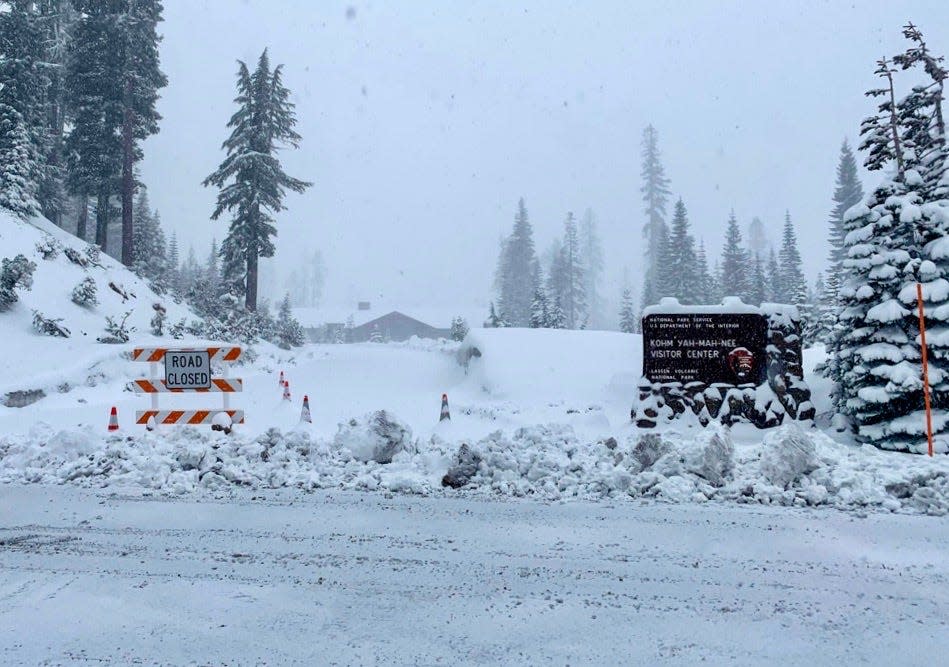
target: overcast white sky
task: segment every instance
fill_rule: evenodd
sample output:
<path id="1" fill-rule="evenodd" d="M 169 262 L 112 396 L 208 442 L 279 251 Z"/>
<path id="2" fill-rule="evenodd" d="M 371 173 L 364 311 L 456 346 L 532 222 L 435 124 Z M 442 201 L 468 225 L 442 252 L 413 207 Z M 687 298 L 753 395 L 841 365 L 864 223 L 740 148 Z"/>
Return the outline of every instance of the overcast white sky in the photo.
<path id="1" fill-rule="evenodd" d="M 220 149 L 233 108 L 235 60 L 253 61 L 268 46 L 274 63 L 285 63 L 285 79 L 297 103 L 302 149 L 283 153 L 287 172 L 316 184 L 304 194 L 288 196 L 288 210 L 279 216 L 278 262 L 286 273 L 305 251 L 321 248 L 328 264 L 327 299 L 335 303 L 372 299 L 408 305 L 488 303 L 499 237 L 510 229 L 518 197 L 525 197 L 541 250 L 560 232 L 566 211 L 595 210 L 607 250 L 607 296 L 618 294 L 624 265 L 638 282 L 641 260 L 640 137 L 647 122 L 659 129 L 663 161 L 675 195 L 684 197 L 696 233 L 717 257 L 725 221 L 733 207 L 743 227 L 757 214 L 776 240 L 787 208 L 797 225 L 807 271 L 812 278 L 823 266 L 827 220 L 839 147 L 845 136 L 855 143 L 860 121 L 873 108 L 862 92 L 874 84 L 874 60 L 904 48 L 899 27 L 909 19 L 919 24 L 935 51 L 949 54 L 949 2 L 891 2 L 508 2 L 315 2 L 304 0 L 166 0 L 161 63 L 171 82 L 160 100 L 161 133 L 146 142 L 142 175 L 166 228 L 204 256 L 212 236 L 224 237 L 226 221 L 209 222 L 216 192 L 199 185 L 224 157 Z M 879 177 L 866 175 L 865 188 Z"/>

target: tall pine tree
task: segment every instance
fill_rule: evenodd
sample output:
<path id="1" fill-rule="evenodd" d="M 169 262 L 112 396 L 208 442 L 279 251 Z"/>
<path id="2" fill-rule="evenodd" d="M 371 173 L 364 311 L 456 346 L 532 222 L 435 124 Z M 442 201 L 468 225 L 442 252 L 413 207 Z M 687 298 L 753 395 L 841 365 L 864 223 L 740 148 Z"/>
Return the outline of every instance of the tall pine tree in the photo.
<path id="1" fill-rule="evenodd" d="M 938 112 L 943 101 L 940 83 L 945 77 L 936 64 L 922 67 L 931 83 L 914 85 L 912 93 L 896 103 L 894 76 L 896 72 L 885 59 L 878 62 L 877 73 L 886 84 L 868 94 L 883 99 L 874 115 L 863 121 L 861 149 L 867 152 L 865 165 L 872 171 L 887 169 L 892 172 L 864 203 L 851 208 L 845 215 L 847 253 L 839 295 L 840 307 L 824 373 L 836 381 L 835 407 L 849 417 L 858 439 L 884 448 L 925 451 L 926 432 L 919 365 L 922 351 L 917 313 L 917 284 L 926 305 L 926 324 L 930 331 L 929 352 L 933 404 L 937 412 L 949 406 L 949 345 L 942 337 L 949 329 L 949 224 L 949 206 L 938 196 L 939 184 L 926 175 L 945 173 L 945 151 L 937 148 L 943 133 Z M 904 33 L 913 44 L 907 54 L 893 60 L 905 66 L 922 40 L 909 25 Z M 936 434 L 946 432 L 947 422 L 937 418 L 933 423 Z"/>
<path id="2" fill-rule="evenodd" d="M 157 26 L 162 19 L 162 5 L 160 0 L 124 0 L 118 21 L 122 41 L 113 45 L 121 59 L 120 72 L 121 149 L 122 163 L 121 187 L 122 237 L 121 262 L 130 267 L 134 260 L 134 241 L 133 198 L 136 187 L 134 167 L 142 159 L 141 141 L 158 132 L 159 115 L 156 109 L 159 89 L 167 85 L 167 79 L 160 69 Z"/>
<path id="3" fill-rule="evenodd" d="M 591 209 L 587 209 L 581 221 L 580 228 L 581 261 L 585 271 L 585 291 L 589 315 L 590 327 L 599 328 L 603 326 L 603 307 L 601 291 L 601 285 L 604 269 L 604 252 L 597 228 L 596 217 Z"/>
<path id="4" fill-rule="evenodd" d="M 118 2 L 101 2 L 97 0 L 76 0 L 75 4 L 80 13 L 67 54 L 66 99 L 72 127 L 66 140 L 67 164 L 67 187 L 80 200 L 78 229 L 84 228 L 87 208 L 83 203 L 93 196 L 96 200 L 95 242 L 104 251 L 109 252 L 108 235 L 112 209 L 110 198 L 117 192 L 122 160 L 121 130 L 122 118 L 121 58 L 117 54 L 123 41 Z"/>
<path id="5" fill-rule="evenodd" d="M 247 310 L 254 311 L 257 307 L 259 257 L 273 257 L 275 250 L 272 239 L 277 233 L 273 216 L 285 209 L 284 200 L 286 190 L 301 193 L 312 184 L 286 175 L 277 158 L 277 152 L 282 145 L 297 147 L 301 137 L 293 130 L 296 120 L 293 103 L 289 99 L 289 91 L 282 83 L 282 64 L 271 69 L 268 54 L 264 49 L 252 74 L 244 62 L 238 61 L 236 111 L 227 124 L 232 132 L 222 146 L 228 153 L 219 168 L 202 183 L 220 188 L 216 206 L 211 216 L 214 221 L 227 211 L 233 215 L 228 234 L 222 247 L 226 278 L 232 279 L 232 286 L 243 293 Z"/>
<path id="6" fill-rule="evenodd" d="M 829 257 L 828 276 L 840 276 L 845 258 L 845 232 L 844 215 L 850 208 L 863 200 L 864 195 L 858 174 L 856 160 L 848 143 L 845 139 L 841 147 L 837 169 L 836 184 L 833 200 L 835 204 L 830 214 L 828 243 L 830 247 Z M 836 301 L 839 282 L 835 280 L 826 285 L 828 298 Z"/>
<path id="7" fill-rule="evenodd" d="M 39 193 L 46 169 L 44 156 L 47 137 L 45 123 L 46 105 L 49 82 L 45 68 L 42 33 L 38 15 L 30 2 L 16 2 L 7 7 L 0 6 L 0 206 L 24 218 L 38 215 L 40 211 Z"/>
<path id="8" fill-rule="evenodd" d="M 807 302 L 807 283 L 803 273 L 801 256 L 798 248 L 796 234 L 788 211 L 786 213 L 782 236 L 782 243 L 779 253 L 779 258 L 781 278 L 781 293 L 775 296 L 779 302 L 801 306 Z"/>
<path id="9" fill-rule="evenodd" d="M 643 131 L 642 146 L 641 191 L 645 208 L 646 221 L 643 228 L 643 237 L 645 241 L 645 272 L 640 307 L 644 308 L 658 302 L 663 282 L 662 277 L 662 260 L 669 233 L 665 220 L 667 203 L 670 195 L 669 180 L 666 176 L 660 158 L 658 143 L 658 133 L 652 125 L 648 125 Z"/>
<path id="10" fill-rule="evenodd" d="M 548 280 L 548 290 L 553 312 L 558 309 L 563 312 L 563 328 L 574 329 L 585 328 L 587 320 L 587 305 L 585 291 L 584 268 L 581 260 L 579 236 L 575 219 L 572 213 L 568 213 L 564 225 L 564 235 L 560 251 L 553 261 Z"/>
<path id="11" fill-rule="evenodd" d="M 533 236 L 533 232 L 524 201 L 522 197 L 518 203 L 518 207 L 511 235 L 503 242 L 496 277 L 498 288 L 498 306 L 509 326 L 520 327 L 530 326 L 534 293 L 538 283 L 538 265 Z"/>
<path id="12" fill-rule="evenodd" d="M 743 299 L 748 298 L 749 288 L 749 272 L 750 264 L 747 250 L 743 247 L 741 231 L 733 211 L 728 220 L 720 267 L 719 283 L 723 292 L 722 296 L 737 296 Z"/>
<path id="13" fill-rule="evenodd" d="M 687 304 L 702 303 L 700 277 L 695 249 L 694 239 L 689 232 L 689 223 L 686 208 L 680 197 L 674 207 L 670 236 L 667 245 L 665 267 L 664 273 L 667 277 L 663 286 L 664 295 L 676 297 L 681 302 Z"/>

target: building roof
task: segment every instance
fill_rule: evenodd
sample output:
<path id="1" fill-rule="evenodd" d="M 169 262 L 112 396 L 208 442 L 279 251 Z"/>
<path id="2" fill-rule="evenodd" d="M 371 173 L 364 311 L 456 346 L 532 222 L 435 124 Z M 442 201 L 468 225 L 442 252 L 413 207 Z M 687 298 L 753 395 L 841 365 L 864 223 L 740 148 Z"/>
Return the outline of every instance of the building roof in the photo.
<path id="1" fill-rule="evenodd" d="M 344 323 L 352 316 L 353 326 L 358 327 L 393 312 L 397 312 L 435 328 L 450 329 L 452 318 L 459 316 L 463 317 L 471 328 L 481 326 L 488 314 L 488 307 L 471 306 L 455 308 L 432 306 L 413 306 L 409 305 L 371 302 L 370 310 L 358 310 L 355 303 L 348 306 L 323 306 L 315 308 L 293 308 L 293 316 L 306 328 L 318 328 L 326 324 Z"/>

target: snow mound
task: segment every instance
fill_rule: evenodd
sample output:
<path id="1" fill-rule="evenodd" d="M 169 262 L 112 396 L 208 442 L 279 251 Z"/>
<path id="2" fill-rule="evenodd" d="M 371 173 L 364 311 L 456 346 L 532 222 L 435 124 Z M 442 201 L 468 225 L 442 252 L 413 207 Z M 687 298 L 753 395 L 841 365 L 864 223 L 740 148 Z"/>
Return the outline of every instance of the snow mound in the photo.
<path id="1" fill-rule="evenodd" d="M 350 455 L 357 460 L 365 462 L 372 461 L 383 464 L 392 462 L 394 456 L 400 452 L 414 450 L 411 429 L 397 418 L 383 410 L 368 414 L 360 419 L 352 419 L 348 422 L 339 425 L 339 429 L 334 439 L 334 446 L 339 450 Z"/>
<path id="2" fill-rule="evenodd" d="M 676 433 L 630 433 L 624 439 L 582 440 L 569 425 L 550 423 L 491 433 L 477 442 L 449 442 L 436 435 L 426 442 L 413 442 L 410 430 L 382 410 L 342 425 L 335 439 L 322 438 L 303 428 L 285 432 L 273 429 L 255 437 L 235 430 L 231 435 L 186 427 L 166 433 L 103 437 L 90 429 L 58 431 L 39 424 L 25 435 L 0 437 L 0 483 L 69 483 L 101 487 L 129 487 L 165 493 L 224 492 L 241 485 L 256 488 L 345 488 L 420 494 L 454 494 L 587 500 L 618 499 L 680 503 L 715 502 L 888 511 L 942 515 L 949 513 L 949 457 L 931 458 L 839 444 L 820 432 L 788 424 L 769 433 L 761 443 L 735 445 L 729 428 L 714 426 L 689 436 Z"/>
<path id="3" fill-rule="evenodd" d="M 641 353 L 641 336 L 616 332 L 507 328 L 471 329 L 458 352 L 459 361 L 468 368 L 467 384 L 474 395 L 487 393 L 494 398 L 516 401 L 522 404 L 565 401 L 578 408 L 589 406 L 591 401 L 601 403 L 609 394 L 608 388 L 617 378 L 626 375 L 639 377 Z"/>
<path id="4" fill-rule="evenodd" d="M 785 489 L 806 475 L 818 469 L 821 464 L 818 458 L 814 439 L 792 422 L 782 429 L 767 435 L 764 440 L 760 463 L 761 476 L 775 486 Z"/>

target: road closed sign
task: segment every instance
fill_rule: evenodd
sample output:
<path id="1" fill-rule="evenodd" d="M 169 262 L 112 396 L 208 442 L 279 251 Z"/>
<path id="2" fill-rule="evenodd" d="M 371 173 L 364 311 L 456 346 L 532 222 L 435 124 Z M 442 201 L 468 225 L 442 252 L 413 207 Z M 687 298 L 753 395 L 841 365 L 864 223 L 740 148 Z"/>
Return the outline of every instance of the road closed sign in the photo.
<path id="1" fill-rule="evenodd" d="M 210 355 L 208 350 L 169 350 L 164 354 L 165 366 L 165 384 L 169 390 L 198 390 L 211 388 L 211 378 Z"/>

